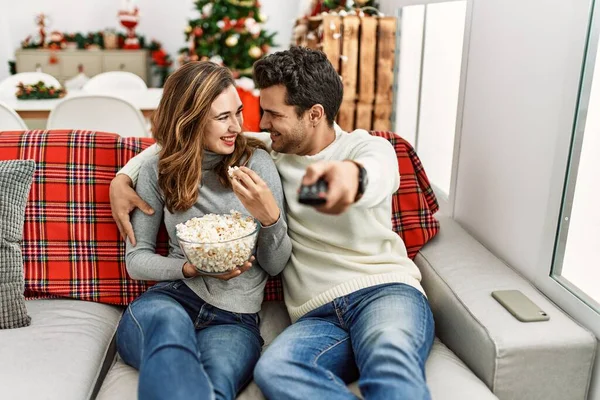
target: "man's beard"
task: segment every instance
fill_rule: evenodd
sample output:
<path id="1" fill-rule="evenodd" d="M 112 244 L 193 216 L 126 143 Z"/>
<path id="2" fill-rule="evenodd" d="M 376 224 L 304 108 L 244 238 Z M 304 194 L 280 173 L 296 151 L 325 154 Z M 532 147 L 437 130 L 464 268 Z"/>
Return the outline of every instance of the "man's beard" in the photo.
<path id="1" fill-rule="evenodd" d="M 273 150 L 280 153 L 291 154 L 298 154 L 302 148 L 304 143 L 303 143 L 306 136 L 302 126 L 295 126 L 288 136 L 281 134 L 276 142 L 272 142 L 271 146 Z"/>

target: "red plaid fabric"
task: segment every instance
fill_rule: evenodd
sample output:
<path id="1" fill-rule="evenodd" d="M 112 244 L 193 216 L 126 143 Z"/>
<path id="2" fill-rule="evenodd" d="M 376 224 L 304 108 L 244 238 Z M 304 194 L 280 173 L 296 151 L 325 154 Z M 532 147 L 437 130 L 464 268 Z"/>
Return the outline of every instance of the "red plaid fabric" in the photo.
<path id="1" fill-rule="evenodd" d="M 433 216 L 439 209 L 438 202 L 419 158 L 411 145 L 399 136 L 391 132 L 373 131 L 372 135 L 385 138 L 393 145 L 397 155 L 400 178 L 400 187 L 392 197 L 393 204 L 392 217 L 393 229 L 403 238 L 409 256 L 412 260 L 421 248 L 439 231 L 439 223 Z"/>
<path id="2" fill-rule="evenodd" d="M 24 239 L 22 245 L 25 268 L 25 295 L 30 298 L 67 297 L 113 304 L 127 305 L 147 289 L 148 283 L 129 279 L 126 270 L 124 256 L 125 247 L 111 215 L 109 196 L 109 185 L 116 172 L 132 157 L 153 143 L 152 139 L 124 138 L 114 134 L 79 131 L 56 130 L 52 131 L 0 132 L 0 160 L 21 159 L 34 159 L 37 167 L 25 215 Z M 392 132 L 372 132 L 391 141 L 397 152 L 402 184 L 393 199 L 393 228 L 404 239 L 410 256 L 414 257 L 418 251 L 439 230 L 439 223 L 432 217 L 439 207 L 419 160 L 411 146 Z M 278 276 L 269 279 L 265 291 L 265 301 L 283 301 L 282 279 Z M 163 255 L 167 252 L 167 233 L 162 230 L 157 241 L 157 251 Z"/>
<path id="3" fill-rule="evenodd" d="M 116 172 L 132 157 L 152 143 L 152 139 L 122 138 L 114 134 L 79 131 L 56 131 L 4 132 L 0 134 L 0 160 L 13 159 L 33 159 L 38 163 L 25 214 L 24 236 L 22 246 L 25 271 L 25 295 L 32 298 L 49 297 L 67 297 L 106 303 L 126 305 L 146 289 L 147 283 L 127 278 L 124 258 L 124 243 L 112 218 L 109 199 L 109 185 Z"/>

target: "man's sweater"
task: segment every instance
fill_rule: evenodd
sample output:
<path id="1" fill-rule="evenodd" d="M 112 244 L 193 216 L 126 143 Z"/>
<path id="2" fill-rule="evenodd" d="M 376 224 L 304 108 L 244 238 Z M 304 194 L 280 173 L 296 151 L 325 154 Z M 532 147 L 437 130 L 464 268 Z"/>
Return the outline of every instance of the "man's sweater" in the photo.
<path id="1" fill-rule="evenodd" d="M 181 279 L 201 298 L 212 305 L 228 311 L 242 313 L 252 313 L 260 311 L 267 274 L 274 275 L 279 274 L 288 261 L 291 251 L 291 243 L 287 233 L 284 211 L 283 196 L 280 180 L 272 160 L 265 151 L 260 149 L 255 151 L 247 166 L 261 176 L 270 188 L 282 212 L 278 221 L 273 225 L 261 228 L 258 235 L 256 259 L 258 263 L 241 275 L 228 281 L 223 281 L 213 277 L 196 277 L 189 279 L 184 278 L 182 271 L 184 256 L 179 246 L 176 236 L 176 225 L 192 218 L 211 213 L 229 213 L 231 209 L 250 215 L 231 189 L 222 185 L 213 169 L 223 156 L 205 151 L 202 169 L 202 178 L 196 203 L 186 211 L 171 213 L 166 209 L 162 192 L 158 186 L 158 155 L 152 155 L 140 165 L 137 183 L 137 192 L 156 212 L 150 217 L 139 210 L 133 211 L 132 222 L 137 242 L 135 247 L 127 243 L 126 263 L 129 274 L 135 279 L 152 280 L 172 280 Z M 157 232 L 163 219 L 169 236 L 169 256 L 165 257 L 155 254 Z"/>
<path id="2" fill-rule="evenodd" d="M 422 292 L 420 271 L 408 256 L 402 239 L 393 231 L 391 222 L 392 196 L 399 186 L 397 158 L 392 145 L 385 139 L 372 136 L 362 129 L 347 134 L 336 125 L 336 141 L 314 156 L 300 156 L 270 151 L 281 177 L 287 205 L 288 231 L 293 246 L 292 255 L 283 273 L 285 302 L 292 321 L 296 321 L 301 316 L 337 298 L 367 287 L 388 283 L 403 283 L 413 286 Z M 361 199 L 341 215 L 326 215 L 297 202 L 297 191 L 308 166 L 318 161 L 331 161 L 353 160 L 363 165 L 367 171 L 368 183 Z M 153 155 L 157 150 L 151 148 L 132 159 L 122 171 L 134 180 L 141 159 Z"/>

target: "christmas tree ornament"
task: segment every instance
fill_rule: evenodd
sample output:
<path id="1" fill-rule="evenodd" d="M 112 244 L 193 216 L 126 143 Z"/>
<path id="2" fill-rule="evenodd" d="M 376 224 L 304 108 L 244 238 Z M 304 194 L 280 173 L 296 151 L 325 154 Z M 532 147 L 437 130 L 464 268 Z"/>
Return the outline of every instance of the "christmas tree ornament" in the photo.
<path id="1" fill-rule="evenodd" d="M 203 32 L 202 28 L 198 26 L 194 28 L 194 35 L 198 37 L 201 36 L 202 36 Z"/>
<path id="2" fill-rule="evenodd" d="M 238 35 L 232 35 L 228 37 L 225 42 L 228 47 L 233 47 L 237 45 L 239 41 L 239 39 Z"/>
<path id="3" fill-rule="evenodd" d="M 193 28 L 192 27 L 188 25 L 185 29 L 186 30 L 184 30 L 186 34 L 187 34 L 191 33 Z"/>
<path id="4" fill-rule="evenodd" d="M 209 2 L 210 3 L 208 3 L 202 7 L 202 16 L 205 18 L 212 16 L 213 4 Z"/>
<path id="5" fill-rule="evenodd" d="M 212 57 L 208 60 L 214 63 L 219 65 L 223 65 L 223 61 L 222 57 L 216 55 Z"/>
<path id="6" fill-rule="evenodd" d="M 262 55 L 262 51 L 259 47 L 255 46 L 253 46 L 249 49 L 248 53 L 252 58 L 257 59 L 261 57 Z"/>

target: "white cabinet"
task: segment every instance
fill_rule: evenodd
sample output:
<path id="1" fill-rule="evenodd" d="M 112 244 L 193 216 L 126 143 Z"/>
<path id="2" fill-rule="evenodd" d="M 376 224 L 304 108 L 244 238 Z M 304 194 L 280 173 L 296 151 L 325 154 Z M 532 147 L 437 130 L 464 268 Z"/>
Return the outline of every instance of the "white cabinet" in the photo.
<path id="1" fill-rule="evenodd" d="M 103 72 L 114 71 L 125 71 L 133 73 L 139 76 L 148 84 L 149 72 L 149 59 L 147 50 L 64 50 L 56 51 L 40 49 L 24 49 L 16 51 L 16 72 L 32 72 L 38 69 L 57 78 L 61 83 L 77 75 L 79 65 L 83 66 L 85 74 L 90 77 Z M 51 63 L 52 56 L 56 59 L 56 63 Z"/>

